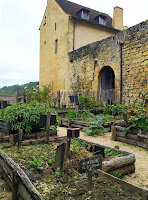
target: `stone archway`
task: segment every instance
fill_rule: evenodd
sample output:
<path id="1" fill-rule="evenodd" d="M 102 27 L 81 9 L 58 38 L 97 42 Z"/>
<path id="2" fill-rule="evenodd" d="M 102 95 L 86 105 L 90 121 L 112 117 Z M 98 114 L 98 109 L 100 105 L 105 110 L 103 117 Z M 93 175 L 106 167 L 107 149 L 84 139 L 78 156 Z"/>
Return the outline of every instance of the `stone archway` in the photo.
<path id="1" fill-rule="evenodd" d="M 99 76 L 99 81 L 100 89 L 99 87 L 100 93 L 99 91 L 100 96 L 100 100 L 105 103 L 112 104 L 114 101 L 115 103 L 115 75 L 113 69 L 109 66 L 104 66 L 101 70 Z"/>

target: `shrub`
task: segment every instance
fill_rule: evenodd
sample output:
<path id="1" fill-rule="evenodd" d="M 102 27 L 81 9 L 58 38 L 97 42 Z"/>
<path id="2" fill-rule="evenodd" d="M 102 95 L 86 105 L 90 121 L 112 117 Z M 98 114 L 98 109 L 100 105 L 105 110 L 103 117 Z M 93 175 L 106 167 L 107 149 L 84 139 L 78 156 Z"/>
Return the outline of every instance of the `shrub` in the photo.
<path id="1" fill-rule="evenodd" d="M 86 96 L 85 95 L 81 95 L 77 98 L 79 99 L 79 104 L 83 106 L 85 109 L 89 109 L 95 107 L 96 105 L 96 103 L 95 98 L 90 95 Z"/>
<path id="2" fill-rule="evenodd" d="M 4 115 L 4 120 L 8 123 L 10 124 L 11 131 L 16 130 L 22 129 L 26 132 L 24 133 L 31 133 L 32 130 L 38 126 L 40 115 L 45 114 L 47 114 L 47 112 L 51 112 L 51 114 L 56 114 L 56 111 L 53 109 L 51 109 L 49 104 L 47 103 L 41 103 L 34 101 L 33 100 L 30 104 L 26 104 L 22 102 L 19 103 L 15 105 L 7 107 L 5 110 Z"/>

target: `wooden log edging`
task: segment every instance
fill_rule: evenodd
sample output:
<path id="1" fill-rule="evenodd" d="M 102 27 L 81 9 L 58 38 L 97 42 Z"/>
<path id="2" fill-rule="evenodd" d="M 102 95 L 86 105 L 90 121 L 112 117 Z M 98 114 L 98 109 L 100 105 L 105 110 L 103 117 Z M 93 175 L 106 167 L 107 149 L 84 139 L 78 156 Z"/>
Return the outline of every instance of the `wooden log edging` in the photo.
<path id="1" fill-rule="evenodd" d="M 95 171 L 96 176 L 97 175 L 106 177 L 112 180 L 117 182 L 118 183 L 122 185 L 120 186 L 125 186 L 130 188 L 140 194 L 140 197 L 141 195 L 143 200 L 148 200 L 148 190 L 143 189 L 134 185 L 123 180 L 113 176 L 108 173 L 104 172 L 103 171 L 98 169 L 99 170 Z"/>
<path id="2" fill-rule="evenodd" d="M 44 199 L 41 195 L 36 189 L 31 182 L 28 177 L 24 172 L 19 166 L 18 164 L 17 164 L 1 150 L 0 151 L 0 171 L 5 180 L 8 184 L 12 190 L 13 191 L 15 187 L 15 191 L 17 190 L 17 195 L 22 199 L 33 200 L 44 200 Z M 15 182 L 15 186 L 14 185 L 14 174 L 16 173 L 18 177 L 17 180 L 17 184 Z M 16 189 L 16 184 L 17 186 L 17 188 Z"/>
<path id="3" fill-rule="evenodd" d="M 60 126 L 62 127 L 63 126 L 69 128 L 67 127 L 71 126 L 71 128 L 80 128 L 81 130 L 92 123 L 89 122 L 84 122 L 73 120 L 70 121 L 70 126 L 69 123 L 69 119 L 61 119 L 61 123 Z M 106 122 L 104 123 L 100 123 L 100 125 L 101 125 L 105 128 L 107 128 L 109 132 L 111 131 L 111 127 L 113 123 L 114 122 Z"/>
<path id="4" fill-rule="evenodd" d="M 120 153 L 124 155 L 121 157 L 116 157 L 108 161 L 103 161 L 102 164 L 101 170 L 103 171 L 111 174 L 112 173 L 117 173 L 115 174 L 122 173 L 123 175 L 134 172 L 135 170 L 135 160 L 136 162 L 135 156 L 134 154 L 124 151 L 118 149 L 119 154 Z M 81 139 L 79 139 L 80 141 L 89 143 L 94 146 L 98 146 L 104 148 L 104 149 L 106 148 L 114 151 L 118 151 L 117 150 L 116 148 L 112 148 L 107 146 L 101 145 L 94 143 Z"/>
<path id="5" fill-rule="evenodd" d="M 125 136 L 123 133 L 124 127 L 118 126 L 114 126 L 113 124 L 112 129 L 112 138 L 115 142 L 115 140 L 118 141 L 123 142 L 129 144 L 130 144 L 141 147 L 148 150 L 148 132 L 147 135 L 140 134 L 135 132 L 133 133 L 127 133 Z"/>

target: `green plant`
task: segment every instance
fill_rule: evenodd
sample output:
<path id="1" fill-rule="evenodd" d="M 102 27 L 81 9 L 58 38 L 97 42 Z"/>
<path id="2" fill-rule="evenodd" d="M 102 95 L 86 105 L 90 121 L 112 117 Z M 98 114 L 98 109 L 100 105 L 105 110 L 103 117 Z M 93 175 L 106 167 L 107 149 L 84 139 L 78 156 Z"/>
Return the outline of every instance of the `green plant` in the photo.
<path id="1" fill-rule="evenodd" d="M 106 114 L 116 116 L 122 114 L 123 109 L 124 110 L 127 111 L 128 110 L 128 106 L 124 106 L 119 104 L 117 105 L 104 105 L 104 114 Z"/>
<path id="2" fill-rule="evenodd" d="M 135 116 L 134 118 L 132 118 L 130 122 L 131 124 L 129 127 L 125 128 L 124 127 L 123 134 L 125 135 L 129 132 L 134 130 L 137 129 L 141 132 L 144 131 L 148 131 L 148 116 L 144 115 L 139 115 Z"/>
<path id="3" fill-rule="evenodd" d="M 122 179 L 123 178 L 123 174 L 121 173 L 116 173 L 114 172 L 110 174 L 118 178 Z"/>
<path id="4" fill-rule="evenodd" d="M 16 130 L 23 129 L 25 133 L 31 133 L 32 130 L 36 128 L 39 122 L 40 116 L 40 115 L 45 114 L 48 112 L 49 112 L 52 114 L 57 114 L 55 110 L 49 106 L 51 105 L 47 103 L 40 103 L 36 101 L 32 101 L 30 104 L 26 104 L 22 102 L 19 103 L 15 105 L 7 107 L 5 110 L 4 115 L 4 120 L 8 122 L 10 125 L 11 131 Z"/>
<path id="5" fill-rule="evenodd" d="M 94 108 L 96 106 L 97 102 L 96 103 L 95 98 L 90 95 L 84 96 L 86 95 L 81 95 L 78 97 L 79 101 L 80 106 L 81 105 L 86 109 Z"/>
<path id="6" fill-rule="evenodd" d="M 105 133 L 109 131 L 101 125 L 97 123 L 94 123 L 92 124 L 87 127 L 83 128 L 84 131 L 86 131 L 87 135 L 93 136 L 97 136 L 98 135 L 102 132 Z"/>
<path id="7" fill-rule="evenodd" d="M 60 172 L 60 167 L 57 167 L 55 171 L 55 176 L 61 176 L 62 174 L 62 172 Z"/>
<path id="8" fill-rule="evenodd" d="M 39 159 L 39 160 L 34 157 L 36 156 L 32 156 L 32 158 L 33 160 L 28 162 L 29 164 L 32 168 L 29 169 L 32 170 L 43 170 L 42 164 L 43 164 L 41 159 Z"/>
<path id="9" fill-rule="evenodd" d="M 49 159 L 48 158 L 48 163 L 51 164 L 53 164 L 55 161 L 55 159 L 53 158 Z"/>
<path id="10" fill-rule="evenodd" d="M 116 156 L 120 157 L 123 156 L 121 153 L 120 154 L 118 150 L 112 150 L 107 148 L 106 147 L 104 151 L 106 155 L 114 157 Z"/>
<path id="11" fill-rule="evenodd" d="M 34 100 L 39 102 L 50 103 L 51 98 L 50 95 L 51 91 L 51 87 L 50 85 L 44 86 L 41 87 L 43 88 L 39 88 L 38 84 L 36 87 L 31 89 L 32 90 L 28 90 L 26 87 L 26 97 L 32 101 Z"/>

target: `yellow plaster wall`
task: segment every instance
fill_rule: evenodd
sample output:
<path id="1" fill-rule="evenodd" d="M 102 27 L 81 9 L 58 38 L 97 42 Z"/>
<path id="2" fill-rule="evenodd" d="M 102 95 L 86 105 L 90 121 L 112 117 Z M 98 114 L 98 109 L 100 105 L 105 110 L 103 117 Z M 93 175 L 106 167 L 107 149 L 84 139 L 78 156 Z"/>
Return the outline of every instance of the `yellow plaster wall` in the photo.
<path id="1" fill-rule="evenodd" d="M 66 90 L 69 82 L 68 77 L 68 49 L 67 45 L 68 31 L 68 15 L 64 13 L 64 12 L 55 1 L 56 0 L 49 0 L 48 3 L 44 16 L 40 29 L 40 87 L 44 85 L 51 85 L 53 89 L 53 91 L 62 90 Z M 58 39 L 58 51 L 59 52 L 55 53 L 55 40 Z M 45 20 L 45 15 L 46 17 L 46 24 L 44 24 Z M 55 22 L 56 24 L 56 31 L 55 28 Z"/>
<path id="2" fill-rule="evenodd" d="M 119 32 L 111 30 L 102 27 L 96 26 L 86 22 L 82 21 L 76 21 L 72 19 L 70 19 L 69 24 L 69 45 L 69 51 L 72 51 L 73 49 L 73 25 L 75 22 L 75 39 L 74 50 L 75 50 L 81 47 L 94 42 L 99 41 L 106 38 L 111 36 Z"/>

